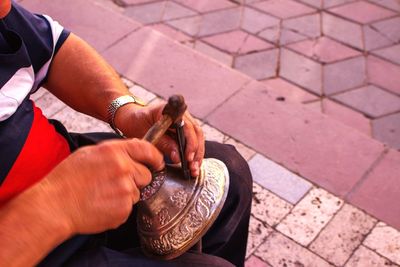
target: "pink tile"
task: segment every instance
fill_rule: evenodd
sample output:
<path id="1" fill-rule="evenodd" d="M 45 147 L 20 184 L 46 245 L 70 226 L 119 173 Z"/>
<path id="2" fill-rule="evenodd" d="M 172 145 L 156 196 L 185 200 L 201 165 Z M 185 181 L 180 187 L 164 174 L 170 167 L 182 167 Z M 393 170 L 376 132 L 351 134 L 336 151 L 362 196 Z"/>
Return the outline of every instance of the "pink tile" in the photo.
<path id="1" fill-rule="evenodd" d="M 192 39 L 191 37 L 171 27 L 165 24 L 160 23 L 152 26 L 150 27 L 160 32 L 174 40 L 178 41 L 179 42 L 184 42 L 188 41 Z"/>
<path id="2" fill-rule="evenodd" d="M 171 40 L 158 32 L 148 28 L 144 28 L 133 33 L 107 50 L 104 56 L 116 69 L 120 74 L 129 79 L 136 82 L 145 88 L 161 96 L 166 97 L 178 93 L 184 95 L 193 114 L 197 117 L 202 118 L 219 105 L 240 88 L 250 79 L 238 72 L 234 71 L 207 57 Z"/>
<path id="3" fill-rule="evenodd" d="M 284 20 L 282 23 L 282 28 L 292 31 L 296 33 L 304 36 L 307 37 L 315 38 L 320 36 L 321 34 L 321 18 L 320 14 L 309 14 L 311 15 L 307 15 L 290 19 Z"/>
<path id="4" fill-rule="evenodd" d="M 400 11 L 400 2 L 396 0 L 370 0 L 370 1 L 375 3 L 383 7 L 387 7 L 385 8 L 391 9 L 398 12 Z"/>
<path id="5" fill-rule="evenodd" d="M 290 0 L 271 0 L 267 1 L 256 3 L 250 5 L 254 7 L 279 18 L 288 18 L 297 16 L 311 13 L 315 11 L 315 9 L 294 1 Z"/>
<path id="6" fill-rule="evenodd" d="M 56 0 L 48 2 L 44 2 L 39 0 L 31 0 L 22 2 L 24 7 L 28 8 L 30 11 L 40 13 L 47 14 L 51 16 L 59 22 L 66 28 L 72 31 L 84 39 L 98 51 L 102 51 L 132 31 L 142 26 L 141 25 L 120 14 L 96 4 L 86 1 L 73 0 L 69 1 Z"/>
<path id="7" fill-rule="evenodd" d="M 195 44 L 195 45 L 194 49 L 218 61 L 219 62 L 228 66 L 232 66 L 233 58 L 233 56 L 229 54 L 223 52 L 205 43 L 198 40 L 197 40 Z"/>
<path id="8" fill-rule="evenodd" d="M 325 95 L 329 95 L 347 90 L 361 86 L 365 84 L 367 79 L 366 72 L 366 59 L 362 56 L 360 56 L 337 62 L 324 66 L 324 75 L 323 79 L 324 85 L 324 91 Z"/>
<path id="9" fill-rule="evenodd" d="M 165 9 L 166 4 L 165 6 L 166 1 L 161 1 L 157 2 L 153 2 L 141 5 L 136 5 L 125 8 L 124 13 L 126 16 L 130 17 L 139 22 L 143 24 L 149 24 L 158 22 L 162 21 L 162 19 L 163 13 Z"/>
<path id="10" fill-rule="evenodd" d="M 360 49 L 364 49 L 363 41 L 363 37 L 362 30 L 361 26 L 357 24 L 330 14 L 324 12 L 322 15 L 322 26 L 324 35 L 328 36 L 334 39 L 349 45 Z"/>
<path id="11" fill-rule="evenodd" d="M 322 8 L 322 0 L 299 0 L 304 3 L 312 6 L 316 8 Z"/>
<path id="12" fill-rule="evenodd" d="M 265 87 L 256 83 L 251 83 L 227 101 L 208 117 L 208 121 L 217 128 L 231 135 L 235 138 L 245 143 L 277 163 L 338 195 L 343 196 L 355 185 L 381 153 L 384 148 L 382 144 L 351 128 L 324 115 L 309 110 L 303 106 L 277 101 L 269 95 Z"/>
<path id="13" fill-rule="evenodd" d="M 199 36 L 205 36 L 225 32 L 234 30 L 239 28 L 241 19 L 241 8 L 230 8 L 232 9 L 227 9 L 219 11 L 208 13 L 202 16 L 202 22 L 199 33 Z"/>
<path id="14" fill-rule="evenodd" d="M 394 63 L 398 63 L 396 64 L 400 65 L 400 44 L 396 45 L 373 51 L 372 53 L 385 59 Z"/>
<path id="15" fill-rule="evenodd" d="M 277 75 L 278 53 L 278 49 L 272 49 L 263 51 L 240 56 L 236 57 L 234 64 L 234 68 L 251 77 L 258 80 L 269 78 Z"/>
<path id="16" fill-rule="evenodd" d="M 336 119 L 341 122 L 349 126 L 358 130 L 366 135 L 371 136 L 371 123 L 369 119 L 364 116 L 364 115 L 346 107 L 326 98 L 322 101 L 323 108 L 323 112 L 329 116 Z"/>
<path id="17" fill-rule="evenodd" d="M 229 1 L 225 0 L 200 0 L 202 1 L 196 0 L 175 0 L 175 1 L 184 5 L 192 9 L 202 13 L 216 10 L 223 9 L 236 6 L 235 4 Z"/>
<path id="18" fill-rule="evenodd" d="M 154 2 L 154 0 L 119 0 L 123 6 L 135 5 L 139 4 L 143 4 L 151 2 Z"/>
<path id="19" fill-rule="evenodd" d="M 187 34 L 190 36 L 195 36 L 198 34 L 202 20 L 202 16 L 195 16 L 193 17 L 183 18 L 175 20 L 167 21 L 166 24 Z"/>
<path id="20" fill-rule="evenodd" d="M 322 113 L 322 101 L 320 100 L 316 100 L 318 101 L 309 102 L 304 105 L 308 110 L 312 110 L 313 112 Z"/>
<path id="21" fill-rule="evenodd" d="M 301 86 L 314 93 L 318 95 L 322 95 L 322 66 L 316 62 L 305 57 L 297 53 L 291 51 L 287 49 L 281 49 L 280 70 L 280 76 L 292 82 Z"/>
<path id="22" fill-rule="evenodd" d="M 380 86 L 395 93 L 400 95 L 400 66 L 391 63 L 373 56 L 369 56 L 367 61 L 368 69 L 368 73 L 370 82 Z"/>
<path id="23" fill-rule="evenodd" d="M 373 215 L 379 219 L 400 230 L 400 193 L 400 152 L 394 150 L 390 150 L 365 178 L 361 184 L 352 190 L 347 199 L 352 204 L 362 208 L 368 213 Z"/>
<path id="24" fill-rule="evenodd" d="M 245 265 L 245 267 L 270 267 L 270 265 L 260 259 L 255 256 L 251 256 L 250 258 L 246 260 Z"/>
<path id="25" fill-rule="evenodd" d="M 396 17 L 381 21 L 373 23 L 372 25 L 374 29 L 386 36 L 391 40 L 394 42 L 399 42 L 400 40 L 400 17 L 396 15 Z"/>
<path id="26" fill-rule="evenodd" d="M 262 81 L 263 85 L 264 83 L 268 89 L 276 95 L 275 98 L 281 97 L 280 99 L 284 98 L 284 101 L 291 101 L 297 103 L 302 103 L 317 100 L 318 97 L 285 80 L 281 78 L 275 78 L 271 79 Z"/>
<path id="27" fill-rule="evenodd" d="M 395 112 L 400 111 L 400 97 L 385 91 L 373 85 L 363 87 L 340 94 L 333 96 L 333 98 L 340 102 L 352 107 L 360 111 L 369 116 L 374 118 L 389 114 Z"/>
<path id="28" fill-rule="evenodd" d="M 363 29 L 365 44 L 365 49 L 366 51 L 370 51 L 379 48 L 388 46 L 394 44 L 394 41 L 384 34 L 380 32 L 374 27 L 371 25 L 365 25 L 364 24 Z"/>
<path id="29" fill-rule="evenodd" d="M 248 7 L 244 7 L 241 28 L 251 33 L 257 33 L 262 30 L 268 27 L 279 27 L 279 19 L 264 13 Z"/>
<path id="30" fill-rule="evenodd" d="M 238 30 L 233 32 L 225 33 L 204 38 L 203 41 L 204 41 L 223 50 L 233 54 L 238 54 L 236 53 L 243 54 L 268 49 L 274 46 L 254 36 L 243 31 Z"/>
<path id="31" fill-rule="evenodd" d="M 396 13 L 392 11 L 373 4 L 369 3 L 365 1 L 358 1 L 345 5 L 329 9 L 332 12 L 336 14 L 352 20 L 356 22 L 363 23 L 363 24 L 368 23 L 386 18 L 395 15 Z"/>
<path id="32" fill-rule="evenodd" d="M 265 29 L 258 34 L 258 36 L 272 43 L 277 44 L 279 43 L 280 35 L 280 27 L 278 26 L 275 26 Z M 284 28 L 282 31 L 282 35 L 284 30 Z"/>
<path id="33" fill-rule="evenodd" d="M 323 4 L 324 8 L 328 8 L 330 7 L 342 5 L 346 3 L 350 3 L 355 1 L 357 0 L 330 0 L 328 1 L 324 1 Z"/>
<path id="34" fill-rule="evenodd" d="M 198 14 L 198 13 L 191 10 L 185 7 L 175 3 L 171 1 L 170 1 L 166 3 L 165 8 L 163 13 L 163 17 L 162 17 L 164 21 L 167 20 L 175 19 L 185 17 L 192 16 Z"/>
<path id="35" fill-rule="evenodd" d="M 391 147 L 400 150 L 400 113 L 395 113 L 372 121 L 373 133 L 374 138 L 383 142 L 387 144 Z"/>
<path id="36" fill-rule="evenodd" d="M 322 63 L 330 63 L 336 61 L 345 59 L 356 56 L 361 55 L 361 53 L 349 47 L 335 41 L 327 37 L 322 37 L 320 38 L 311 40 L 311 39 L 289 45 L 288 47 L 306 56 Z"/>

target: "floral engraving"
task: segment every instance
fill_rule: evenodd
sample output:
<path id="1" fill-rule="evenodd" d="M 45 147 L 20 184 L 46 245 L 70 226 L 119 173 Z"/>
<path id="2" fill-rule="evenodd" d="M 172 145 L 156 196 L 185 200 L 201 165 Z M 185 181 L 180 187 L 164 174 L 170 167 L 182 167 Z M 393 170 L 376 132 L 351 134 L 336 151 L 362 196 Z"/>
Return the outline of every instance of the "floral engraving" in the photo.
<path id="1" fill-rule="evenodd" d="M 160 225 L 162 226 L 166 224 L 170 220 L 170 216 L 169 212 L 167 208 L 162 208 L 157 214 L 158 220 Z"/>
<path id="2" fill-rule="evenodd" d="M 177 207 L 181 209 L 185 207 L 186 203 L 187 203 L 188 195 L 184 190 L 178 190 L 180 191 L 176 191 L 170 198 L 173 204 Z"/>

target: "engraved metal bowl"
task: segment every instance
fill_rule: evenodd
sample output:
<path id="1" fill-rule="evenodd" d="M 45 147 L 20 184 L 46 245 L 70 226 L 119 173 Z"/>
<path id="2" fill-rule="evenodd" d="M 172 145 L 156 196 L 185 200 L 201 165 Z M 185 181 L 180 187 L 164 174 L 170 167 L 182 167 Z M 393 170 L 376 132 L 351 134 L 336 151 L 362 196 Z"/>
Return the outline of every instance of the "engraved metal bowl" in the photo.
<path id="1" fill-rule="evenodd" d="M 159 174 L 164 176 L 161 180 L 165 179 L 163 183 L 157 190 L 157 192 L 147 199 L 138 203 L 138 231 L 143 252 L 150 257 L 168 260 L 179 256 L 196 244 L 206 232 L 215 220 L 220 212 L 227 195 L 229 186 L 229 176 L 228 171 L 224 163 L 216 159 L 209 158 L 203 160 L 199 176 L 189 180 L 184 178 L 180 168 L 168 166 L 165 172 Z"/>

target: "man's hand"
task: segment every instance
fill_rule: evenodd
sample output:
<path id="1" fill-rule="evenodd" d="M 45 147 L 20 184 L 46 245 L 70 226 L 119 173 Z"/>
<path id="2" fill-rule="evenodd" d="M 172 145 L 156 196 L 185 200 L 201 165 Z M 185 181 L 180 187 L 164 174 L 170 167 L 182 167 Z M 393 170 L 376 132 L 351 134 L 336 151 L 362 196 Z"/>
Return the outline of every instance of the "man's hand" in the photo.
<path id="1" fill-rule="evenodd" d="M 48 205 L 53 205 L 69 224 L 72 233 L 94 233 L 117 227 L 125 221 L 131 212 L 133 205 L 139 200 L 140 194 L 139 190 L 151 182 L 151 173 L 149 168 L 156 171 L 161 170 L 164 166 L 163 158 L 160 152 L 150 143 L 136 139 L 128 140 L 108 141 L 95 146 L 91 146 L 79 149 L 56 167 L 40 184 L 40 190 L 49 197 L 52 203 Z"/>
<path id="2" fill-rule="evenodd" d="M 125 135 L 129 137 L 135 137 L 142 138 L 150 127 L 160 119 L 162 115 L 162 111 L 165 105 L 164 103 L 160 103 L 141 108 L 134 104 L 129 104 L 122 107 L 117 111 L 115 118 L 115 123 L 118 128 L 122 130 Z M 186 141 L 186 147 L 185 156 L 189 164 L 192 176 L 198 176 L 199 174 L 200 167 L 205 151 L 204 136 L 201 128 L 193 117 L 186 111 L 183 117 L 184 123 L 184 129 Z M 165 134 L 156 146 L 166 155 L 168 155 L 175 164 L 180 162 L 177 142 L 174 139 Z"/>

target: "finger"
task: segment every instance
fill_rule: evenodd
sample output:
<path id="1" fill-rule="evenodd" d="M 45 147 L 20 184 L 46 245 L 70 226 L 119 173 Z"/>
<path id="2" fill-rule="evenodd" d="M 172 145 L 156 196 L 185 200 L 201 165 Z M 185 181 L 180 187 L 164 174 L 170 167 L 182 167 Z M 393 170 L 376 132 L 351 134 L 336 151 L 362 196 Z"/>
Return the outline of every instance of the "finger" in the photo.
<path id="1" fill-rule="evenodd" d="M 174 163 L 178 163 L 180 162 L 180 158 L 179 153 L 178 146 L 176 142 L 171 136 L 165 135 L 159 140 L 159 141 L 156 146 L 164 155 L 168 155 L 173 162 Z"/>
<path id="2" fill-rule="evenodd" d="M 139 162 L 152 169 L 152 170 L 159 171 L 163 169 L 165 165 L 164 161 L 163 156 L 159 150 L 153 145 L 147 141 L 141 140 L 135 138 L 130 140 L 120 141 L 124 144 L 122 147 L 132 160 L 136 162 Z"/>
<path id="3" fill-rule="evenodd" d="M 186 142 L 186 147 L 185 156 L 188 161 L 191 162 L 193 161 L 198 149 L 198 140 L 196 132 L 193 125 L 193 121 L 191 120 L 190 116 L 186 111 L 184 118 L 185 123 L 184 126 L 184 130 Z"/>
<path id="4" fill-rule="evenodd" d="M 141 189 L 146 186 L 151 182 L 152 176 L 152 175 L 149 169 L 145 166 L 139 163 L 135 163 L 133 167 L 132 178 L 132 179 L 134 182 L 135 187 L 136 187 L 139 189 Z"/>

